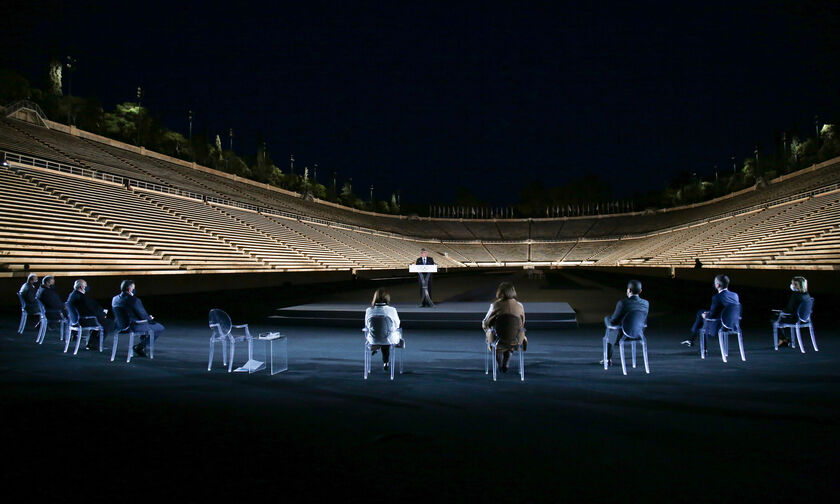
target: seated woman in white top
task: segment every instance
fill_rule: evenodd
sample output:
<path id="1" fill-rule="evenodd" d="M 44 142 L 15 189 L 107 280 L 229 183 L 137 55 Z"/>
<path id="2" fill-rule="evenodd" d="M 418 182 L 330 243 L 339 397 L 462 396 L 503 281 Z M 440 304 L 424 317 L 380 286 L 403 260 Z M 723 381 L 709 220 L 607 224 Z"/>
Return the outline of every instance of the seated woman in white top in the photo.
<path id="1" fill-rule="evenodd" d="M 401 333 L 400 326 L 400 320 L 395 307 L 389 306 L 390 300 L 390 295 L 387 290 L 380 288 L 375 291 L 371 305 L 366 309 L 365 318 L 365 326 L 368 330 L 367 335 L 368 342 L 372 344 L 372 353 L 376 354 L 376 351 L 381 349 L 384 369 L 389 370 L 390 349 L 389 345 L 394 344 L 401 348 L 404 344 Z M 388 335 L 375 334 L 371 323 L 372 317 L 383 316 L 388 318 L 391 322 L 390 326 L 391 330 Z"/>

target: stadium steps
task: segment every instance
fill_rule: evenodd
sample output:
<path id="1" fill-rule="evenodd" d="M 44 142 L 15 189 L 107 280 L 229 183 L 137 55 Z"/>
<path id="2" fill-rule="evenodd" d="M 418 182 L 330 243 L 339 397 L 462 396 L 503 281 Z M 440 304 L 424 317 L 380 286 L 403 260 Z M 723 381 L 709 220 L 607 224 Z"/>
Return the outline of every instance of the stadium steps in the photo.
<path id="1" fill-rule="evenodd" d="M 356 232 L 334 227 L 329 227 L 330 232 L 334 234 L 336 238 L 345 243 L 354 244 L 357 249 L 372 257 L 386 267 L 396 268 L 403 267 L 409 263 L 405 262 L 410 259 L 400 250 L 392 243 L 397 240 L 381 236 L 375 236 L 362 232 Z"/>
<path id="2" fill-rule="evenodd" d="M 151 203 L 222 241 L 239 251 L 275 269 L 316 268 L 317 264 L 296 253 L 278 241 L 238 220 L 218 208 L 201 201 L 185 197 L 138 190 L 138 194 Z"/>
<path id="3" fill-rule="evenodd" d="M 183 269 L 192 271 L 223 272 L 264 270 L 270 269 L 265 265 L 160 209 L 126 188 L 117 184 L 37 170 L 21 170 L 26 177 L 45 189 L 77 207 L 122 235 L 134 241 L 159 257 Z"/>
<path id="4" fill-rule="evenodd" d="M 602 241 L 579 241 L 568 252 L 563 259 L 563 261 L 574 262 L 593 261 L 594 257 L 609 247 L 613 241 L 609 240 L 604 240 Z"/>
<path id="5" fill-rule="evenodd" d="M 716 250 L 728 239 L 738 235 L 751 227 L 755 226 L 757 212 L 738 218 L 728 218 L 698 226 L 673 232 L 673 235 L 664 247 L 660 247 L 656 255 L 650 258 L 649 263 L 654 265 L 681 266 L 693 265 L 695 259 L 699 258 L 703 261 L 711 260 L 709 253 Z"/>
<path id="6" fill-rule="evenodd" d="M 94 149 L 97 153 L 101 152 L 105 156 L 98 156 L 104 165 L 108 166 L 112 166 L 116 163 L 121 163 L 130 167 L 135 178 L 137 173 L 144 175 L 164 187 L 177 187 L 171 181 L 157 176 L 153 173 L 141 167 L 139 162 L 133 162 L 127 159 L 129 151 L 121 151 L 119 157 L 112 149 L 101 143 L 85 139 L 80 140 L 90 147 L 92 151 Z M 182 180 L 178 180 L 178 187 L 184 189 Z"/>
<path id="7" fill-rule="evenodd" d="M 135 178 L 149 183 L 161 185 L 161 181 L 143 172 L 139 172 L 130 166 L 105 156 L 97 149 L 83 140 L 72 135 L 22 122 L 16 122 L 13 127 L 34 141 L 59 153 L 66 158 L 70 159 L 69 163 L 74 165 L 104 173 Z"/>
<path id="8" fill-rule="evenodd" d="M 463 262 L 476 263 L 493 263 L 498 262 L 489 253 L 481 243 L 463 243 L 449 242 L 444 245 L 451 250 L 455 251 L 459 255 L 467 259 Z"/>
<path id="9" fill-rule="evenodd" d="M 795 247 L 791 250 L 783 253 L 775 257 L 774 262 L 781 265 L 840 265 L 840 225 L 836 225 L 831 229 L 829 229 L 807 241 Z M 840 219 L 840 215 L 835 218 Z"/>
<path id="10" fill-rule="evenodd" d="M 459 262 L 463 264 L 474 262 L 470 258 L 464 255 L 459 251 L 457 249 L 450 246 L 451 244 L 440 242 L 434 242 L 432 243 L 422 244 L 420 248 L 425 248 L 430 251 L 435 251 L 438 255 L 447 254 L 454 257 Z"/>
<path id="11" fill-rule="evenodd" d="M 368 255 L 363 253 L 355 247 L 352 247 L 333 236 L 329 227 L 322 225 L 318 225 L 305 221 L 291 221 L 285 224 L 301 234 L 320 244 L 339 255 L 345 257 L 359 267 L 372 268 L 377 269 L 382 268 L 383 265 Z"/>
<path id="12" fill-rule="evenodd" d="M 837 221 L 833 211 L 840 204 L 835 193 L 834 197 L 828 196 L 815 197 L 797 205 L 783 220 L 755 240 L 735 250 L 728 250 L 725 256 L 713 263 L 722 265 L 733 264 L 772 264 L 773 257 L 780 254 L 793 249 L 797 246 L 806 242 L 835 225 Z"/>
<path id="13" fill-rule="evenodd" d="M 279 216 L 262 214 L 247 214 L 243 211 L 239 211 L 232 209 L 225 210 L 243 220 L 250 221 L 288 246 L 307 257 L 332 269 L 350 269 L 361 266 L 344 256 L 334 251 L 305 234 L 305 230 L 299 226 L 297 221 Z"/>
<path id="14" fill-rule="evenodd" d="M 548 261 L 553 262 L 559 262 L 571 249 L 576 244 L 573 242 L 535 242 L 531 244 L 530 252 L 532 261 L 540 262 L 544 262 Z"/>
<path id="15" fill-rule="evenodd" d="M 157 181 L 157 184 L 166 187 L 173 187 L 185 191 L 203 194 L 214 194 L 211 188 L 198 183 L 192 179 L 168 168 L 161 164 L 156 163 L 156 159 L 128 150 L 115 147 L 92 140 L 83 139 L 87 144 L 119 162 L 130 166 L 135 170 Z"/>
<path id="16" fill-rule="evenodd" d="M 68 164 L 74 163 L 74 160 L 51 148 L 33 138 L 13 126 L 21 121 L 5 118 L 0 118 L 0 149 L 21 154 L 38 157 L 47 160 Z"/>
<path id="17" fill-rule="evenodd" d="M 305 237 L 300 236 L 285 226 L 263 214 L 233 207 L 224 207 L 218 206 L 219 210 L 263 233 L 279 243 L 284 247 L 295 252 L 308 262 L 320 269 L 346 269 L 353 266 L 347 259 L 333 254 L 322 246 Z"/>
<path id="18" fill-rule="evenodd" d="M 508 244 L 502 243 L 486 243 L 485 247 L 492 256 L 501 262 L 527 262 L 529 250 L 528 249 L 528 245 L 523 243 L 512 243 Z"/>
<path id="19" fill-rule="evenodd" d="M 116 273 L 135 270 L 163 272 L 173 272 L 179 270 L 172 262 L 156 256 L 136 242 L 121 235 L 116 231 L 19 173 L 5 167 L 0 170 L 0 264 L 7 265 L 1 269 L 12 270 L 27 264 L 30 271 L 42 274 L 74 272 L 95 273 Z"/>

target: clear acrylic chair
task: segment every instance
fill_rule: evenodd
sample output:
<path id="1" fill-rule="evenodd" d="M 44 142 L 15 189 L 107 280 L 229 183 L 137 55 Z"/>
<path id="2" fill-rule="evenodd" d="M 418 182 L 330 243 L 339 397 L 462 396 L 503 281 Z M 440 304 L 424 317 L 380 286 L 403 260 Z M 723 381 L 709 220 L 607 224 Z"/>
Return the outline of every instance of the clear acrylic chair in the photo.
<path id="1" fill-rule="evenodd" d="M 631 343 L 631 349 L 632 367 L 636 369 L 636 342 L 641 343 L 646 373 L 650 373 L 646 338 L 643 331 L 646 327 L 646 314 L 639 311 L 634 311 L 626 314 L 623 319 L 620 326 L 608 326 L 603 341 L 603 361 L 605 371 L 609 366 L 608 350 L 610 330 L 622 330 L 622 335 L 618 343 L 622 367 L 623 374 L 627 375 L 624 345 L 626 340 Z"/>
<path id="2" fill-rule="evenodd" d="M 89 316 L 81 317 L 75 307 L 68 303 L 64 303 L 68 315 L 69 323 L 65 343 L 64 351 L 66 354 L 75 333 L 76 339 L 76 343 L 73 355 L 77 355 L 81 341 L 84 336 L 86 345 L 87 345 L 93 331 L 97 331 L 99 336 L 99 351 L 102 352 L 103 348 L 104 332 L 103 327 L 99 324 L 98 319 L 94 316 Z"/>
<path id="3" fill-rule="evenodd" d="M 512 315 L 502 315 L 497 318 L 493 328 L 492 329 L 494 340 L 486 344 L 485 353 L 485 374 L 489 374 L 490 368 L 492 368 L 492 373 L 493 381 L 497 381 L 498 363 L 496 357 L 500 340 L 499 334 L 506 334 L 511 336 L 508 340 L 518 339 L 518 335 L 520 331 L 524 333 L 525 329 L 521 327 L 521 320 L 518 316 Z M 520 381 L 524 381 L 525 376 L 524 363 L 524 352 L 521 344 L 517 344 L 511 348 L 518 353 Z"/>
<path id="4" fill-rule="evenodd" d="M 39 344 L 43 344 L 50 321 L 47 316 L 45 307 L 41 301 L 37 300 L 39 310 L 40 318 L 38 325 L 39 329 L 35 342 Z M 60 340 L 64 342 L 68 326 L 68 321 L 64 314 L 65 313 L 59 313 L 60 319 L 57 321 L 59 322 Z"/>
<path id="5" fill-rule="evenodd" d="M 23 334 L 25 329 L 29 313 L 27 312 L 26 308 L 26 304 L 25 300 L 20 292 L 17 292 L 16 294 L 18 298 L 21 305 L 21 316 L 18 330 L 18 334 Z"/>
<path id="6" fill-rule="evenodd" d="M 232 371 L 236 342 L 248 341 L 248 361 L 252 360 L 252 354 L 253 350 L 252 345 L 253 340 L 249 330 L 248 324 L 233 325 L 231 320 L 227 313 L 220 309 L 211 309 L 209 313 L 209 327 L 211 331 L 208 364 L 208 371 L 211 371 L 214 354 L 215 343 L 221 342 L 223 351 L 223 365 L 228 365 L 228 372 Z M 237 336 L 232 335 L 232 329 L 244 329 L 244 334 Z M 230 345 L 230 354 L 228 357 L 227 346 L 228 342 Z"/>
<path id="7" fill-rule="evenodd" d="M 792 333 L 791 336 L 791 347 L 795 350 L 797 340 L 801 353 L 805 353 L 804 345 L 801 334 L 801 329 L 806 327 L 809 331 L 814 351 L 819 351 L 816 342 L 813 324 L 812 322 L 813 298 L 810 298 L 801 302 L 796 312 L 797 321 L 792 323 L 788 322 L 781 322 L 782 318 L 786 316 L 793 316 L 780 311 L 779 317 L 773 324 L 774 346 L 775 351 L 779 349 L 779 341 L 778 334 L 779 330 L 790 329 Z"/>
<path id="8" fill-rule="evenodd" d="M 703 330 L 701 330 L 701 357 L 704 359 L 706 354 L 705 341 L 707 335 L 711 336 L 713 332 L 710 328 L 714 325 L 717 326 L 717 334 L 721 351 L 721 356 L 724 363 L 728 362 L 729 348 L 729 337 L 734 334 L 738 336 L 739 348 L 742 361 L 746 361 L 742 333 L 740 326 L 741 312 L 741 304 L 727 305 L 721 312 L 720 319 L 715 319 L 705 318 L 704 323 Z"/>
<path id="9" fill-rule="evenodd" d="M 373 316 L 370 321 L 370 328 L 366 327 L 362 329 L 363 334 L 365 338 L 364 351 L 364 379 L 368 379 L 371 369 L 371 364 L 373 352 L 373 346 L 389 346 L 389 359 L 390 379 L 393 380 L 395 375 L 395 362 L 399 359 L 399 374 L 403 373 L 403 353 L 405 346 L 405 342 L 402 337 L 402 332 L 401 328 L 393 328 L 391 319 L 386 316 Z M 396 355 L 399 349 L 399 356 Z"/>
<path id="10" fill-rule="evenodd" d="M 134 342 L 136 337 L 146 335 L 149 339 L 149 358 L 154 360 L 154 336 L 149 329 L 137 331 L 135 328 L 136 324 L 143 324 L 148 321 L 143 320 L 141 321 L 131 322 L 128 326 L 114 331 L 112 350 L 110 361 L 113 362 L 117 353 L 119 338 L 120 335 L 128 335 L 128 342 L 126 363 L 130 363 L 133 353 Z"/>

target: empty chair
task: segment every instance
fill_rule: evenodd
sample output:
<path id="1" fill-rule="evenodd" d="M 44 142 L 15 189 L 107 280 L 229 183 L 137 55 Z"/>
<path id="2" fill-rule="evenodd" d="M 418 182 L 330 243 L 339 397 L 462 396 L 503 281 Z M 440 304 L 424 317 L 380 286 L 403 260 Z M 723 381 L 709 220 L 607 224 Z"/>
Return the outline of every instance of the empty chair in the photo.
<path id="1" fill-rule="evenodd" d="M 632 367 L 636 369 L 636 343 L 640 342 L 641 344 L 646 373 L 650 373 L 646 338 L 644 334 L 644 329 L 646 326 L 646 312 L 638 311 L 631 311 L 625 315 L 619 327 L 613 326 L 607 326 L 607 333 L 603 339 L 604 367 L 605 371 L 609 366 L 608 352 L 609 340 L 609 333 L 610 329 L 621 329 L 622 335 L 619 339 L 619 347 L 623 373 L 627 375 L 624 346 L 626 340 L 631 342 Z"/>
<path id="2" fill-rule="evenodd" d="M 39 344 L 43 344 L 50 320 L 47 315 L 47 312 L 43 304 L 40 300 L 37 300 L 38 307 L 40 312 L 39 331 L 37 336 L 35 342 Z M 57 321 L 59 322 L 60 340 L 65 340 L 68 325 L 68 321 L 64 314 L 64 313 L 59 312 L 59 318 Z"/>
<path id="3" fill-rule="evenodd" d="M 232 371 L 236 342 L 248 341 L 248 361 L 252 360 L 252 337 L 249 330 L 248 324 L 233 325 L 231 320 L 227 313 L 220 309 L 211 309 L 209 313 L 209 327 L 211 331 L 208 365 L 208 371 L 211 371 L 214 354 L 215 342 L 221 342 L 223 351 L 223 365 L 228 365 L 228 372 Z M 232 335 L 232 329 L 244 329 L 244 334 L 237 336 Z M 230 345 L 230 354 L 228 357 L 227 348 L 228 342 Z"/>
<path id="4" fill-rule="evenodd" d="M 401 328 L 394 328 L 392 320 L 388 316 L 382 315 L 377 315 L 370 318 L 368 326 L 362 329 L 365 338 L 364 351 L 364 379 L 367 379 L 370 373 L 372 356 L 374 351 L 374 347 L 388 347 L 389 351 L 389 359 L 390 379 L 393 380 L 397 349 L 401 350 L 399 357 L 400 375 L 403 371 L 403 360 L 402 351 L 404 351 L 405 343 L 402 337 L 402 332 Z"/>
<path id="5" fill-rule="evenodd" d="M 498 361 L 496 357 L 498 349 L 499 341 L 515 342 L 519 342 L 519 333 L 525 333 L 519 316 L 511 314 L 503 314 L 496 317 L 492 329 L 494 339 L 486 344 L 485 361 L 485 374 L 489 374 L 490 363 L 492 360 L 492 370 L 493 380 L 497 381 Z M 519 358 L 519 368 L 520 380 L 524 381 L 525 374 L 524 369 L 523 343 L 508 343 L 512 349 L 517 351 Z"/>
<path id="6" fill-rule="evenodd" d="M 81 317 L 75 307 L 69 303 L 65 303 L 65 308 L 67 312 L 69 321 L 68 331 L 66 336 L 64 352 L 66 353 L 75 333 L 76 339 L 75 349 L 73 353 L 75 356 L 78 352 L 82 338 L 86 336 L 86 345 L 90 338 L 91 332 L 98 331 L 99 337 L 99 350 L 101 353 L 104 337 L 104 330 L 95 316 L 89 316 Z"/>
<path id="7" fill-rule="evenodd" d="M 808 328 L 809 330 L 814 351 L 819 351 L 816 342 L 812 320 L 813 298 L 807 298 L 800 303 L 795 314 L 796 322 L 784 322 L 783 319 L 788 319 L 795 315 L 781 312 L 779 318 L 773 324 L 774 346 L 775 350 L 779 350 L 779 339 L 778 334 L 779 330 L 790 329 L 793 333 L 791 339 L 791 345 L 794 349 L 797 341 L 801 352 L 805 353 L 801 332 L 801 328 Z"/>
<path id="8" fill-rule="evenodd" d="M 713 319 L 709 318 L 705 319 L 701 337 L 701 357 L 705 358 L 706 351 L 705 347 L 706 343 L 706 336 L 710 336 L 713 332 L 712 327 L 718 327 L 717 331 L 723 363 L 727 362 L 729 347 L 729 336 L 733 334 L 737 334 L 739 344 L 741 359 L 745 361 L 745 356 L 742 331 L 740 327 L 741 309 L 741 304 L 727 305 L 721 313 L 720 319 Z"/>

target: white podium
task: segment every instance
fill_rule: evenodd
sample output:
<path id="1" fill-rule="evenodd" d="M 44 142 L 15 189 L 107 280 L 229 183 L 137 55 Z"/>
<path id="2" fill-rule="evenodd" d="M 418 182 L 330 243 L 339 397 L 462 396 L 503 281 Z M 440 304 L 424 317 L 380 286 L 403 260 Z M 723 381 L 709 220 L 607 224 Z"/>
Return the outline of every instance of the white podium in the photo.
<path id="1" fill-rule="evenodd" d="M 436 265 L 421 265 L 413 264 L 409 266 L 409 272 L 416 273 L 436 273 L 438 270 Z"/>
<path id="2" fill-rule="evenodd" d="M 421 303 L 424 307 L 428 302 L 428 306 L 434 307 L 434 304 L 429 295 L 428 288 L 428 284 L 431 274 L 437 272 L 437 265 L 423 265 L 413 264 L 409 266 L 409 272 L 418 273 L 422 289 L 422 298 Z"/>

